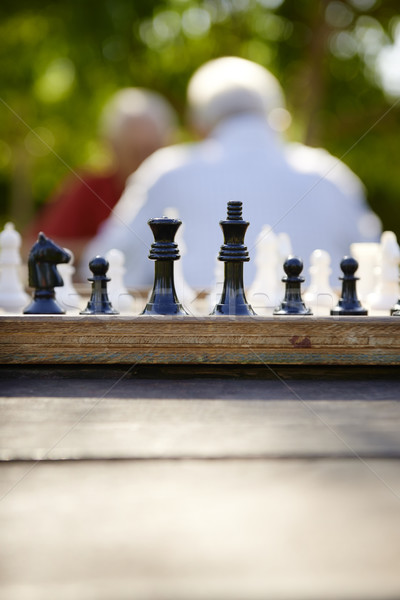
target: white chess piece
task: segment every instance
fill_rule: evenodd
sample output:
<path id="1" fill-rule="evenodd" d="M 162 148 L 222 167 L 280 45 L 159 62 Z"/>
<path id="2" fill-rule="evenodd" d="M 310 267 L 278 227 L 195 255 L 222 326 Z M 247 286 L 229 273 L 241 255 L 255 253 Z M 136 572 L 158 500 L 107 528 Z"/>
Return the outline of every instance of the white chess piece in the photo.
<path id="1" fill-rule="evenodd" d="M 124 253 L 117 249 L 112 249 L 104 255 L 109 264 L 109 268 L 107 275 L 110 279 L 108 286 L 108 297 L 113 307 L 121 313 L 130 313 L 135 312 L 135 301 L 126 288 L 124 282 L 125 266 L 124 268 L 125 258 Z"/>
<path id="2" fill-rule="evenodd" d="M 338 303 L 338 296 L 332 289 L 330 285 L 329 278 L 331 272 L 330 263 L 331 261 L 329 253 L 320 249 L 313 251 L 310 257 L 310 266 L 309 270 L 310 276 L 310 285 L 303 296 L 305 304 L 313 308 L 314 312 L 317 316 L 330 315 L 330 310 Z"/>
<path id="3" fill-rule="evenodd" d="M 4 228 L 0 235 L 0 307 L 8 312 L 19 313 L 26 307 L 29 302 L 29 297 L 25 292 L 20 277 L 20 273 L 21 259 L 20 254 L 21 238 L 20 234 L 16 231 L 13 223 L 7 222 Z"/>
<path id="4" fill-rule="evenodd" d="M 216 258 L 214 272 L 214 283 L 212 288 L 208 296 L 208 304 L 209 312 L 212 312 L 216 304 L 220 302 L 220 299 L 222 294 L 224 282 L 224 278 L 225 262 L 221 261 Z"/>
<path id="5" fill-rule="evenodd" d="M 382 233 L 379 253 L 378 264 L 375 270 L 376 278 L 376 283 L 374 291 L 367 296 L 366 303 L 371 310 L 382 311 L 389 311 L 394 304 L 396 304 L 399 298 L 399 274 L 400 250 L 395 233 L 391 231 L 386 231 Z"/>
<path id="6" fill-rule="evenodd" d="M 277 275 L 279 261 L 278 250 L 278 238 L 269 225 L 264 225 L 261 230 L 257 238 L 256 245 L 256 254 L 255 258 L 256 270 L 255 278 L 246 295 L 249 302 L 258 314 L 266 313 L 278 305 L 282 298 L 282 290 L 279 279 Z"/>
<path id="7" fill-rule="evenodd" d="M 362 302 L 366 300 L 369 294 L 374 291 L 376 284 L 376 268 L 379 260 L 380 248 L 380 243 L 354 243 L 350 245 L 350 253 L 357 261 L 359 265 L 356 274 L 359 279 L 357 282 L 357 293 L 358 297 Z"/>
<path id="8" fill-rule="evenodd" d="M 290 238 L 288 234 L 283 232 L 277 234 L 277 267 L 276 276 L 279 287 L 279 298 L 278 305 L 284 297 L 285 291 L 285 285 L 282 281 L 282 278 L 286 275 L 283 269 L 283 265 L 286 260 L 288 256 L 292 255 L 292 246 Z"/>
<path id="9" fill-rule="evenodd" d="M 179 252 L 181 258 L 174 262 L 174 280 L 175 288 L 178 299 L 185 307 L 190 312 L 196 312 L 193 304 L 197 296 L 197 294 L 185 279 L 183 267 L 184 265 L 184 257 L 186 253 L 186 244 L 184 240 L 184 223 L 182 223 L 177 232 L 175 237 L 175 241 L 178 245 Z M 169 207 L 164 210 L 164 215 L 173 219 L 179 219 L 179 212 L 173 207 Z"/>
<path id="10" fill-rule="evenodd" d="M 56 300 L 66 312 L 75 312 L 83 309 L 85 305 L 83 298 L 78 293 L 74 287 L 72 280 L 73 274 L 75 273 L 74 260 L 74 256 L 71 250 L 65 248 L 71 255 L 70 263 L 58 264 L 57 269 L 63 280 L 63 286 L 56 287 L 55 290 Z"/>

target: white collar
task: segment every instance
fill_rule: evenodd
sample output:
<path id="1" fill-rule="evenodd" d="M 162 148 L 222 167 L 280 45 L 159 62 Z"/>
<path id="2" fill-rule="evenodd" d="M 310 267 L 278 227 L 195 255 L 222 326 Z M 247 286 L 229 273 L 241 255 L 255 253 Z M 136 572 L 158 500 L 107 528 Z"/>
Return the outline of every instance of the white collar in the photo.
<path id="1" fill-rule="evenodd" d="M 268 145 L 276 149 L 280 149 L 283 145 L 280 136 L 270 128 L 265 118 L 261 116 L 253 114 L 239 114 L 231 117 L 218 124 L 211 133 L 210 137 L 225 145 L 237 145 L 264 146 Z"/>

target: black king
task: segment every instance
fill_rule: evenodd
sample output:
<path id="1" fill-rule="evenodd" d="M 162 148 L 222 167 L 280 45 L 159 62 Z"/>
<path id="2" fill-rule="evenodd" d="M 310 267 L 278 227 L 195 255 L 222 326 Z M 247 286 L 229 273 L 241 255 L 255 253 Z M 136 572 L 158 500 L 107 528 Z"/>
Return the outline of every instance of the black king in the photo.
<path id="1" fill-rule="evenodd" d="M 221 247 L 218 259 L 224 262 L 224 282 L 223 289 L 219 303 L 216 304 L 211 314 L 216 315 L 254 315 L 255 313 L 251 306 L 246 300 L 243 282 L 243 263 L 250 260 L 248 251 L 244 243 L 244 237 L 250 222 L 242 220 L 242 202 L 236 201 L 228 202 L 227 213 L 227 220 L 220 221 L 220 225 L 223 231 L 224 239 L 224 243 Z"/>

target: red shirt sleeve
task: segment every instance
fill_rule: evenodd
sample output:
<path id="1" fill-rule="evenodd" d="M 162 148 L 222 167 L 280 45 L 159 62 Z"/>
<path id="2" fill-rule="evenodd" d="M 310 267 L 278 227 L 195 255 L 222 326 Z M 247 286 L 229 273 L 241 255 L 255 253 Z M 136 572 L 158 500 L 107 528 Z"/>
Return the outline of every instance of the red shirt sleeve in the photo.
<path id="1" fill-rule="evenodd" d="M 122 193 L 123 185 L 118 183 L 115 175 L 101 176 L 91 175 L 93 176 L 82 176 L 67 180 L 61 190 L 50 202 L 36 220 L 33 226 L 36 232 L 42 231 L 50 237 L 71 238 L 89 238 L 95 235 L 99 226 L 109 215 Z"/>

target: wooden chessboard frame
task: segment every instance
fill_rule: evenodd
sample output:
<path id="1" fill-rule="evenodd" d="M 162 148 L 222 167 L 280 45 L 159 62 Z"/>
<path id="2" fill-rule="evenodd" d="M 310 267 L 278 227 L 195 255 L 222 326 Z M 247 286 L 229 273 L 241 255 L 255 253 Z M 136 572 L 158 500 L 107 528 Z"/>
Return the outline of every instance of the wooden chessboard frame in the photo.
<path id="1" fill-rule="evenodd" d="M 0 317 L 0 364 L 153 364 L 286 365 L 400 365 L 400 317 L 259 317 L 219 316 L 215 317 L 117 316 L 71 316 L 65 315 L 5 316 Z"/>

